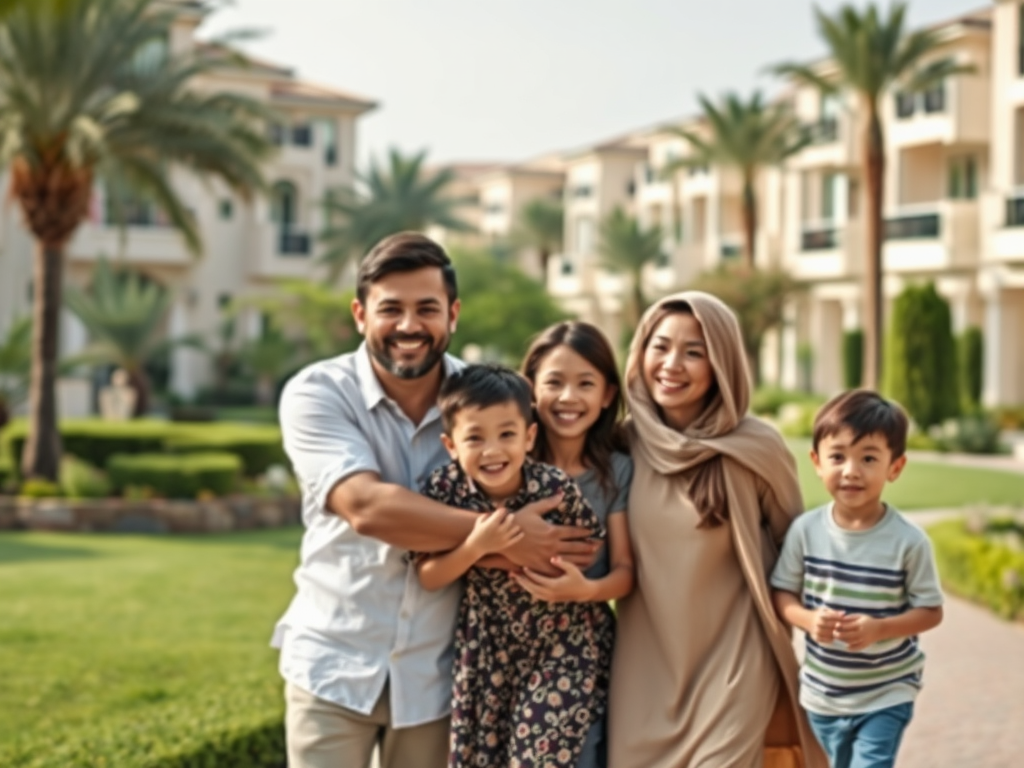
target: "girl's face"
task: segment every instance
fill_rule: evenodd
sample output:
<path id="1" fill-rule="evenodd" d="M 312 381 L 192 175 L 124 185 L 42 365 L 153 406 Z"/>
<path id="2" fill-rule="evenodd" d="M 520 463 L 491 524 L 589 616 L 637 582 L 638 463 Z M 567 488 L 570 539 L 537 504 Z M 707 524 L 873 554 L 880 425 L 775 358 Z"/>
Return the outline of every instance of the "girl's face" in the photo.
<path id="1" fill-rule="evenodd" d="M 654 402 L 658 405 L 667 424 L 675 429 L 684 430 L 703 411 L 706 396 L 714 383 L 714 375 L 710 362 L 706 343 L 701 325 L 693 315 L 675 311 L 661 320 L 655 328 L 643 353 L 642 370 L 643 380 Z"/>
<path id="2" fill-rule="evenodd" d="M 600 416 L 603 409 L 609 407 L 616 393 L 614 386 L 610 386 L 605 378 L 597 368 L 564 343 L 549 351 L 541 360 L 536 372 L 534 384 L 534 394 L 539 421 L 544 425 L 549 440 L 555 439 L 568 440 L 584 437 Z"/>

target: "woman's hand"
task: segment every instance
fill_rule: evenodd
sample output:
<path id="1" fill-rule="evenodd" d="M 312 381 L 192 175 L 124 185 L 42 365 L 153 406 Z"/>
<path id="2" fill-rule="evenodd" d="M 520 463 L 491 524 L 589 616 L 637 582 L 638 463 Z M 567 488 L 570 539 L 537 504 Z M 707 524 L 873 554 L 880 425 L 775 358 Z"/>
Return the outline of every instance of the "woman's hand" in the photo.
<path id="1" fill-rule="evenodd" d="M 551 564 L 563 572 L 556 576 L 547 576 L 525 567 L 522 573 L 509 574 L 520 586 L 534 597 L 549 602 L 586 602 L 592 600 L 593 584 L 575 564 L 557 555 L 551 559 Z"/>

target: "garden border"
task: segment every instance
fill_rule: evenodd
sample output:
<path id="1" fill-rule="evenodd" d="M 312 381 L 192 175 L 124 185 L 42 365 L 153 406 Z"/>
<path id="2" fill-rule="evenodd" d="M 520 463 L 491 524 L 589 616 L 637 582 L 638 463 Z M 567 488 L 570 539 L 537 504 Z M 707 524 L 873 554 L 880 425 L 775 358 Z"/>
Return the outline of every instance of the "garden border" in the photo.
<path id="1" fill-rule="evenodd" d="M 301 523 L 301 505 L 299 499 L 291 497 L 265 498 L 239 495 L 207 500 L 187 500 L 155 499 L 133 500 L 117 498 L 75 500 L 60 498 L 33 498 L 0 495 L 0 530 L 44 530 L 68 532 L 172 533 L 177 534 L 216 533 L 293 525 Z"/>

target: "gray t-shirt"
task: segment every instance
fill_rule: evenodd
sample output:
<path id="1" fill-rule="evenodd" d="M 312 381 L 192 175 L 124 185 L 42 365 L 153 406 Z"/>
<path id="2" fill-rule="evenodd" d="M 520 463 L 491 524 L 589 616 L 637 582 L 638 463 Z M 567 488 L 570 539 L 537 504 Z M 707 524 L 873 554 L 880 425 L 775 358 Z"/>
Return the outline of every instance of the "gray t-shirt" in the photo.
<path id="1" fill-rule="evenodd" d="M 830 503 L 799 516 L 790 527 L 771 578 L 772 587 L 799 595 L 805 608 L 816 611 L 820 607 L 881 618 L 901 614 L 913 608 L 941 606 L 943 600 L 929 540 L 925 533 L 887 505 L 882 518 L 870 529 L 859 531 L 846 530 L 835 523 Z M 860 714 L 913 701 L 921 684 L 924 657 L 916 636 L 879 641 L 858 652 L 850 652 L 842 641 L 820 644 L 807 635 L 805 659 L 801 671 L 800 703 L 811 712 L 832 716 Z"/>
<path id="2" fill-rule="evenodd" d="M 612 474 L 608 488 L 604 487 L 596 470 L 592 468 L 574 478 L 579 486 L 585 498 L 602 524 L 606 529 L 609 513 L 626 513 L 630 486 L 633 475 L 633 462 L 628 455 L 616 452 L 611 456 Z M 610 560 L 607 546 L 603 546 L 596 561 L 586 573 L 587 578 L 594 579 L 605 577 L 610 572 Z"/>

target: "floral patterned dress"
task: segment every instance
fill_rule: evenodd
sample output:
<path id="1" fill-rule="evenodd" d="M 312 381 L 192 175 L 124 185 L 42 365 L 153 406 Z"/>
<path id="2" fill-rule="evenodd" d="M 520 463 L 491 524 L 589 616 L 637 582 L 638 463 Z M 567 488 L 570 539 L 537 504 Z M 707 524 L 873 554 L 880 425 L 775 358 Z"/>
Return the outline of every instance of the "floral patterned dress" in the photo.
<path id="1" fill-rule="evenodd" d="M 534 599 L 501 570 L 475 567 L 468 572 L 456 630 L 450 768 L 521 768 L 575 766 L 590 725 L 605 712 L 615 619 L 606 603 L 550 603 Z M 600 529 L 600 524 L 573 480 L 556 467 L 528 461 L 524 467 L 524 481 L 519 493 L 506 506 L 512 510 L 562 491 L 565 499 L 560 507 L 544 517 L 550 522 Z M 483 512 L 495 507 L 472 483 L 456 462 L 435 471 L 426 482 L 423 493 L 447 505 Z"/>

